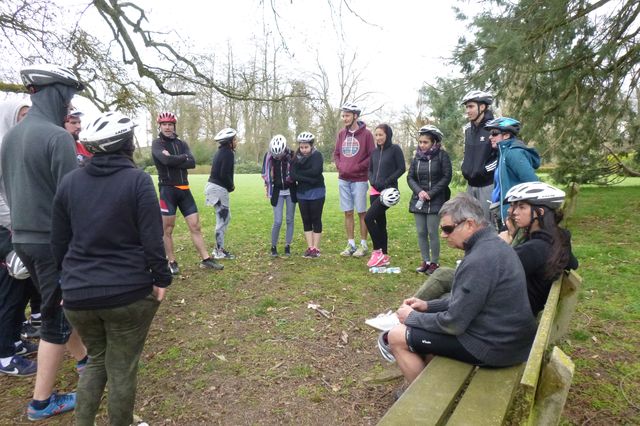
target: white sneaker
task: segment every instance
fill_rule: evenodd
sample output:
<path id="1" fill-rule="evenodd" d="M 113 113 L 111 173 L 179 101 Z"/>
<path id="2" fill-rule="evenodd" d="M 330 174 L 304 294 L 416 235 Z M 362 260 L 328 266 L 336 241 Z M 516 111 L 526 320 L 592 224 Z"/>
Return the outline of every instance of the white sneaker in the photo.
<path id="1" fill-rule="evenodd" d="M 357 257 L 363 257 L 367 255 L 368 253 L 368 249 L 366 246 L 360 245 L 353 254 L 352 256 Z"/>

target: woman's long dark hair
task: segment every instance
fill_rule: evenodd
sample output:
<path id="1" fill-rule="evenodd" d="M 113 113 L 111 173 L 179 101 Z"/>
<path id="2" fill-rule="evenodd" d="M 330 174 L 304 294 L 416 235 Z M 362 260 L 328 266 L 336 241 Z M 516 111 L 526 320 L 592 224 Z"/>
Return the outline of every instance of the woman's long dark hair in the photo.
<path id="1" fill-rule="evenodd" d="M 535 210 L 537 214 L 540 230 L 551 236 L 551 248 L 545 270 L 545 279 L 556 279 L 566 268 L 569 262 L 571 254 L 568 230 L 558 227 L 564 216 L 561 209 L 554 210 L 544 206 L 536 206 L 532 205 L 531 208 Z M 541 214 L 543 209 L 545 214 Z"/>

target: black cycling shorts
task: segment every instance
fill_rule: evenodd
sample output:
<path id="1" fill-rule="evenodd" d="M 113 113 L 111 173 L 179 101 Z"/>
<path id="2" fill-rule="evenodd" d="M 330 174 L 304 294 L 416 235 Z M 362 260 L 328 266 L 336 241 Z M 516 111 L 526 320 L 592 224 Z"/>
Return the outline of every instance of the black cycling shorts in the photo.
<path id="1" fill-rule="evenodd" d="M 185 217 L 198 212 L 198 210 L 194 199 L 189 189 L 180 189 L 173 186 L 159 186 L 160 198 L 160 204 L 161 214 L 164 216 L 175 216 L 178 208 L 179 208 L 183 216 Z"/>
<path id="2" fill-rule="evenodd" d="M 466 350 L 455 336 L 431 332 L 418 328 L 407 326 L 405 336 L 407 345 L 412 352 L 420 354 L 430 354 L 443 356 L 461 361 L 469 364 L 480 365 L 483 363 Z"/>

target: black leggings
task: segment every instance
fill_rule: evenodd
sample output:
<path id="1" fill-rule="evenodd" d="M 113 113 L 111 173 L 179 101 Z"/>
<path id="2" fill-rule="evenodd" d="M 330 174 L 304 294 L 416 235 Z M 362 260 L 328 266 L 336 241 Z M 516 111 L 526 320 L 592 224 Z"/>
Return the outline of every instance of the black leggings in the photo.
<path id="1" fill-rule="evenodd" d="M 367 212 L 365 218 L 365 222 L 373 243 L 374 250 L 381 249 L 384 254 L 387 254 L 388 236 L 386 226 L 387 222 L 386 217 L 386 211 L 388 208 L 381 201 L 379 195 L 370 196 L 370 207 Z"/>
<path id="2" fill-rule="evenodd" d="M 303 224 L 303 228 L 305 232 L 313 231 L 315 233 L 322 233 L 322 214 L 325 197 L 324 198 L 313 200 L 298 200 L 299 208 Z"/>

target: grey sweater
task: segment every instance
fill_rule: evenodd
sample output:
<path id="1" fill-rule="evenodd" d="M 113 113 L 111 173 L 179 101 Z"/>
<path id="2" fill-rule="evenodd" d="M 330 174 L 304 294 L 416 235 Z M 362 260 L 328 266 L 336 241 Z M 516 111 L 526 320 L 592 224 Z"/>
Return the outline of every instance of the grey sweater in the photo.
<path id="1" fill-rule="evenodd" d="M 405 321 L 405 325 L 456 336 L 467 351 L 489 366 L 508 366 L 523 362 L 527 359 L 537 328 L 536 321 L 531 312 L 528 300 L 524 270 L 514 250 L 500 239 L 491 229 L 486 228 L 477 232 L 465 242 L 465 256 L 456 271 L 453 282 L 451 295 L 446 298 L 429 301 L 427 312 L 412 312 Z"/>
<path id="2" fill-rule="evenodd" d="M 5 135 L 1 149 L 1 163 L 7 199 L 10 209 L 14 243 L 50 244 L 51 219 L 53 199 L 58 185 L 64 175 L 78 167 L 73 137 L 61 126 L 67 111 L 67 105 L 75 91 L 67 86 L 57 84 L 45 87 L 31 96 L 33 105 L 26 117 Z"/>

